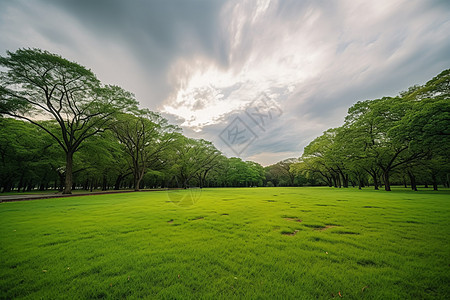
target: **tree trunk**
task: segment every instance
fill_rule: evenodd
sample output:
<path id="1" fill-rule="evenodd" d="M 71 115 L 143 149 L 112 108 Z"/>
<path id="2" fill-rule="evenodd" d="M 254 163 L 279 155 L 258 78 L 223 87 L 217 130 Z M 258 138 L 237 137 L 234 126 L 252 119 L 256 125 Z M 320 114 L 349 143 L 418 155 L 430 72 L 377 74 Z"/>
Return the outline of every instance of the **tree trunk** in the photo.
<path id="1" fill-rule="evenodd" d="M 384 183 L 385 187 L 385 191 L 391 191 L 390 183 L 389 178 L 389 171 L 385 171 L 383 174 Z"/>
<path id="2" fill-rule="evenodd" d="M 106 174 L 103 174 L 102 183 L 102 191 L 106 191 L 107 189 L 107 178 Z"/>
<path id="3" fill-rule="evenodd" d="M 432 176 L 432 180 L 433 190 L 437 191 L 438 189 L 437 180 L 436 175 L 433 174 Z"/>
<path id="4" fill-rule="evenodd" d="M 342 179 L 342 184 L 344 188 L 348 188 L 348 175 L 345 175 L 341 170 L 340 172 Z"/>
<path id="5" fill-rule="evenodd" d="M 18 185 L 17 190 L 19 193 L 23 185 L 24 174 L 22 172 Z"/>
<path id="6" fill-rule="evenodd" d="M 135 177 L 134 175 L 133 187 L 135 191 L 139 191 L 140 187 L 141 179 L 139 175 L 137 173 Z"/>
<path id="7" fill-rule="evenodd" d="M 370 175 L 372 176 L 374 183 L 374 188 L 375 190 L 379 190 L 379 185 L 378 178 L 377 174 L 372 175 L 372 174 Z"/>
<path id="8" fill-rule="evenodd" d="M 402 176 L 404 187 L 405 188 L 407 188 L 407 184 L 405 176 L 404 175 Z"/>
<path id="9" fill-rule="evenodd" d="M 134 178 L 133 182 L 134 188 L 135 191 L 139 191 L 142 179 L 144 176 L 145 169 L 144 168 L 140 171 L 141 170 L 137 169 L 133 172 Z"/>
<path id="10" fill-rule="evenodd" d="M 66 163 L 65 178 L 65 182 L 63 194 L 71 194 L 72 192 L 72 179 L 73 157 L 73 153 L 69 151 L 69 152 L 66 153 Z"/>
<path id="11" fill-rule="evenodd" d="M 12 188 L 15 188 L 12 186 L 12 182 L 11 179 L 8 179 L 4 184 L 4 185 L 2 193 L 9 192 L 10 192 Z"/>
<path id="12" fill-rule="evenodd" d="M 429 187 L 427 181 L 426 183 L 425 181 L 424 188 L 428 188 Z"/>
<path id="13" fill-rule="evenodd" d="M 332 187 L 333 185 L 332 180 L 330 176 L 327 176 L 321 173 L 320 173 L 325 180 L 325 181 L 328 186 L 328 187 Z"/>
<path id="14" fill-rule="evenodd" d="M 408 170 L 408 175 L 410 179 L 411 187 L 411 188 L 413 191 L 417 191 L 417 189 L 415 177 L 413 173 L 409 171 Z"/>
<path id="15" fill-rule="evenodd" d="M 122 174 L 119 174 L 115 182 L 114 188 L 115 190 L 119 190 L 120 189 L 120 185 L 123 178 Z"/>

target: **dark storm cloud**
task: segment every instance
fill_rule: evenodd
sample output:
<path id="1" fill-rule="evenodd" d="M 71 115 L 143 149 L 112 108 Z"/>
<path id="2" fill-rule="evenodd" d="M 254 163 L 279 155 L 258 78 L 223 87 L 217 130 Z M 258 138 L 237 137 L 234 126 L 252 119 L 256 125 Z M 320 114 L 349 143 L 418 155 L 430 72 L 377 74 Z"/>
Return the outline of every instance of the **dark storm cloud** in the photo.
<path id="1" fill-rule="evenodd" d="M 141 59 L 152 61 L 153 65 L 165 67 L 174 56 L 179 54 L 188 55 L 198 51 L 203 51 L 208 54 L 213 54 L 215 58 L 226 62 L 226 51 L 218 41 L 220 34 L 219 17 L 224 1 L 145 1 L 99 0 L 94 1 L 84 0 L 42 0 L 45 2 L 59 7 L 76 18 L 87 28 L 100 36 L 106 36 L 122 43 L 127 43 L 139 54 Z M 159 58 L 150 57 L 148 51 L 154 52 Z"/>

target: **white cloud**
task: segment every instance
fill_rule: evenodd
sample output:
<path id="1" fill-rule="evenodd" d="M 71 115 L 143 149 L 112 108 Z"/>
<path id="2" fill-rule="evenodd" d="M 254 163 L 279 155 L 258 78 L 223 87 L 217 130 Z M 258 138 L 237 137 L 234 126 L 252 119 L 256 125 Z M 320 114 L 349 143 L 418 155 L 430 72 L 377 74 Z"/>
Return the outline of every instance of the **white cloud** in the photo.
<path id="1" fill-rule="evenodd" d="M 227 68 L 221 67 L 217 62 L 206 57 L 197 57 L 190 59 L 182 59 L 174 63 L 170 77 L 177 89 L 172 97 L 168 99 L 164 107 L 165 112 L 177 115 L 185 120 L 182 125 L 199 129 L 205 126 L 220 123 L 224 115 L 242 108 L 253 100 L 261 93 L 266 93 L 280 101 L 300 83 L 316 75 L 323 67 L 322 63 L 327 55 L 327 45 L 320 45 L 316 37 L 309 32 L 316 26 L 318 12 L 307 13 L 306 26 L 303 30 L 285 32 L 281 29 L 287 26 L 288 20 L 273 19 L 276 9 L 276 5 L 272 5 L 268 2 L 253 6 L 246 3 L 237 2 L 224 10 L 231 12 L 223 15 L 225 27 L 225 20 L 230 21 L 230 26 L 226 28 L 229 35 L 228 39 L 230 43 L 229 64 Z M 198 101 L 202 101 L 202 106 L 195 109 Z"/>
<path id="2" fill-rule="evenodd" d="M 226 153 L 231 152 L 222 146 L 213 127 L 222 128 L 226 127 L 227 116 L 236 114 L 263 91 L 279 103 L 285 113 L 276 126 L 284 130 L 269 130 L 243 154 L 245 158 L 268 162 L 273 158 L 300 152 L 307 143 L 328 128 L 340 125 L 349 106 L 356 101 L 395 94 L 413 84 L 418 83 L 416 78 L 429 79 L 446 66 L 436 66 L 428 69 L 429 75 L 420 74 L 423 70 L 421 60 L 411 61 L 417 55 L 428 55 L 426 47 L 443 43 L 449 48 L 449 42 L 444 40 L 450 24 L 448 15 L 420 1 L 396 1 L 356 2 L 348 0 L 334 3 L 329 7 L 317 2 L 264 1 L 231 1 L 224 7 L 221 15 L 224 37 L 229 45 L 228 64 L 224 66 L 209 56 L 183 57 L 174 62 L 170 76 L 175 92 L 163 103 L 163 110 L 184 119 L 182 126 L 192 129 L 203 137 L 211 139 Z M 298 140 L 297 148 L 293 149 L 292 139 Z M 450 60 L 448 54 L 436 61 Z M 434 60 L 429 56 L 426 60 Z"/>

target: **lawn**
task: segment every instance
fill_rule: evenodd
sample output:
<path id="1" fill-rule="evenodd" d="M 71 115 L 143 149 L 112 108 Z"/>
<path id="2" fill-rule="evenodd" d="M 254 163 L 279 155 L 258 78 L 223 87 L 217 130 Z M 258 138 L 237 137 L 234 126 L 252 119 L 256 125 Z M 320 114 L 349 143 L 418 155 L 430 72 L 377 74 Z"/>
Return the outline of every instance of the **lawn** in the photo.
<path id="1" fill-rule="evenodd" d="M 350 189 L 319 188 L 249 188 L 188 190 L 130 193 L 48 199 L 0 204 L 0 299 L 21 298 L 67 298 L 76 299 L 99 298 L 217 299 L 260 299 L 287 298 L 294 299 L 329 298 L 366 299 L 450 298 L 450 191 L 424 191 L 414 192 L 397 188 L 392 192 Z"/>

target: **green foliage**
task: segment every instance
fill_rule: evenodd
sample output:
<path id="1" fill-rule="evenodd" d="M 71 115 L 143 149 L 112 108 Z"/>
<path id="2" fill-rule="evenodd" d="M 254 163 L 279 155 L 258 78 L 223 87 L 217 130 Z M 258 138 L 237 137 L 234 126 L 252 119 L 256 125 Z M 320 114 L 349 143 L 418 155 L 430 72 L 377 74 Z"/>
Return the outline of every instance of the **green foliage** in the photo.
<path id="1" fill-rule="evenodd" d="M 176 182 L 176 186 L 186 188 L 188 187 L 193 179 L 197 179 L 197 184 L 201 187 L 203 187 L 208 173 L 220 163 L 222 154 L 211 142 L 201 139 L 194 139 L 188 138 L 182 135 L 178 135 L 176 142 L 171 152 L 171 172 L 173 175 L 172 179 Z"/>
<path id="2" fill-rule="evenodd" d="M 139 190 L 141 181 L 148 169 L 156 170 L 161 169 L 166 162 L 167 158 L 166 152 L 173 146 L 177 135 L 178 127 L 168 124 L 167 120 L 158 114 L 147 110 L 140 110 L 132 114 L 121 114 L 111 126 L 112 130 L 123 147 L 123 149 L 127 156 L 129 167 L 133 174 L 134 180 L 134 189 Z"/>
<path id="3" fill-rule="evenodd" d="M 399 172 L 407 173 L 413 183 L 415 177 L 414 173 L 420 173 L 422 182 L 426 180 L 432 181 L 435 189 L 438 181 L 448 185 L 448 179 L 444 176 L 449 170 L 449 163 L 448 154 L 450 150 L 450 71 L 446 70 L 422 86 L 415 86 L 403 93 L 398 97 L 386 97 L 379 99 L 362 101 L 358 102 L 349 109 L 348 114 L 342 127 L 328 130 L 321 136 L 312 141 L 305 149 L 302 158 L 303 164 L 295 167 L 303 173 L 318 174 L 328 185 L 341 186 L 348 187 L 348 180 L 361 186 L 368 183 L 367 176 L 370 176 L 376 190 L 382 181 L 386 190 L 390 191 L 390 180 L 392 175 L 398 176 Z M 432 166 L 431 159 L 436 159 L 442 163 L 441 172 L 437 172 Z"/>
<path id="4" fill-rule="evenodd" d="M 14 188 L 14 183 L 17 182 L 17 189 L 31 188 L 31 183 L 37 182 L 40 188 L 47 187 L 51 179 L 55 180 L 55 176 L 54 172 L 60 165 L 63 158 L 54 147 L 45 132 L 34 126 L 28 123 L 8 118 L 0 118 L 0 182 L 2 183 L 4 191 L 9 191 Z"/>
<path id="5" fill-rule="evenodd" d="M 72 181 L 73 154 L 78 151 L 82 143 L 87 139 L 105 130 L 113 120 L 117 113 L 127 111 L 133 111 L 137 109 L 137 102 L 132 94 L 116 86 L 103 86 L 91 71 L 76 63 L 67 60 L 57 55 L 38 49 L 20 49 L 15 52 L 8 51 L 6 57 L 0 57 L 0 65 L 7 70 L 0 72 L 0 115 L 7 115 L 26 120 L 44 130 L 59 144 L 66 154 L 65 179 L 65 193 L 71 193 Z M 52 123 L 37 122 L 36 116 L 49 120 L 53 120 L 58 126 L 58 130 L 54 130 L 54 126 L 45 126 Z"/>

